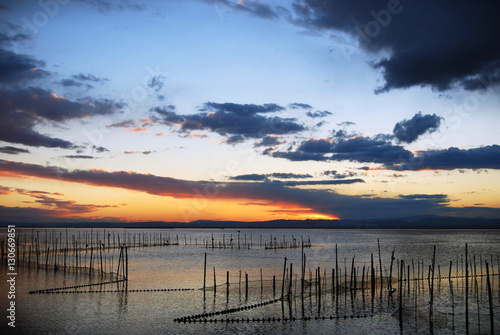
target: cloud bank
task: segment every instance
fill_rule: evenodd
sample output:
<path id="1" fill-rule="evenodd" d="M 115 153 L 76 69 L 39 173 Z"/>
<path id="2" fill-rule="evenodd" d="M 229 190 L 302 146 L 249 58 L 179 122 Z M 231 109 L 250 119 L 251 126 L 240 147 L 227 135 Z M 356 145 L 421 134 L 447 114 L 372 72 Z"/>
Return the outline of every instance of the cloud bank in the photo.
<path id="1" fill-rule="evenodd" d="M 112 172 L 100 170 L 70 170 L 53 166 L 48 166 L 0 160 L 0 171 L 1 175 L 20 176 L 32 176 L 41 178 L 80 183 L 100 187 L 112 187 L 144 192 L 155 195 L 166 196 L 183 199 L 206 199 L 210 200 L 225 199 L 239 199 L 265 201 L 269 205 L 283 206 L 283 204 L 292 204 L 304 208 L 308 208 L 318 213 L 343 218 L 384 218 L 410 215 L 435 214 L 451 211 L 464 215 L 468 214 L 467 210 L 449 207 L 449 200 L 443 195 L 409 195 L 392 198 L 369 197 L 342 195 L 330 190 L 309 189 L 290 187 L 300 185 L 300 183 L 252 182 L 229 182 L 191 181 L 140 173 L 120 171 Z M 498 216 L 498 210 L 484 207 L 480 207 L 483 212 Z"/>
<path id="2" fill-rule="evenodd" d="M 182 132 L 190 132 L 194 130 L 208 130 L 227 137 L 227 143 L 234 143 L 249 139 L 262 139 L 266 141 L 273 141 L 271 135 L 276 135 L 293 134 L 305 130 L 305 126 L 297 122 L 296 118 L 284 118 L 277 116 L 260 115 L 285 111 L 284 107 L 271 103 L 261 105 L 251 104 L 221 103 L 206 102 L 198 109 L 201 113 L 195 114 L 181 115 L 176 112 L 176 108 L 172 105 L 152 108 L 151 111 L 156 119 L 160 122 L 172 126 L 179 126 Z"/>

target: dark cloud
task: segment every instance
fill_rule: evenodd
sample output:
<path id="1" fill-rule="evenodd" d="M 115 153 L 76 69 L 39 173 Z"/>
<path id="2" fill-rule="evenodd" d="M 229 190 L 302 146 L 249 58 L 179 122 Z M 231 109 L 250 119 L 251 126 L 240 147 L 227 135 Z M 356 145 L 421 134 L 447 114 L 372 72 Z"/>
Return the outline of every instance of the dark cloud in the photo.
<path id="1" fill-rule="evenodd" d="M 288 173 L 272 173 L 267 175 L 274 178 L 283 179 L 303 179 L 312 178 L 312 175 L 308 174 L 304 174 Z"/>
<path id="2" fill-rule="evenodd" d="M 10 187 L 1 186 L 0 184 L 0 194 L 5 195 L 12 194 L 13 192 Z"/>
<path id="3" fill-rule="evenodd" d="M 262 154 L 278 158 L 283 158 L 293 161 L 351 161 L 361 163 L 376 163 L 381 164 L 383 168 L 391 170 L 423 170 L 428 169 L 443 170 L 466 169 L 500 169 L 500 145 L 494 145 L 468 149 L 451 148 L 440 150 L 430 150 L 418 151 L 414 153 L 407 150 L 403 146 L 393 144 L 385 138 L 387 136 L 359 137 L 344 139 L 310 139 L 302 142 L 297 149 L 291 148 L 287 151 L 267 150 Z M 368 170 L 371 168 L 365 167 L 360 169 Z"/>
<path id="4" fill-rule="evenodd" d="M 109 152 L 109 150 L 107 148 L 100 146 L 93 145 L 92 147 L 93 149 L 94 150 L 99 153 L 105 152 Z"/>
<path id="5" fill-rule="evenodd" d="M 460 86 L 467 90 L 485 89 L 500 83 L 500 34 L 495 33 L 500 30 L 500 7 L 493 1 L 446 0 L 437 2 L 433 1 L 365 0 L 347 2 L 340 0 L 323 1 L 317 0 L 296 0 L 288 9 L 278 6 L 271 8 L 265 4 L 267 15 L 262 15 L 262 11 L 253 10 L 248 6 L 240 6 L 228 0 L 222 0 L 230 8 L 245 9 L 249 13 L 271 19 L 279 18 L 305 29 L 309 34 L 317 32 L 344 32 L 358 40 L 361 47 L 372 54 L 388 54 L 390 55 L 374 63 L 373 67 L 381 70 L 385 80 L 385 84 L 376 89 L 376 93 L 415 86 L 429 86 L 440 91 Z M 253 0 L 251 4 L 262 4 Z"/>
<path id="6" fill-rule="evenodd" d="M 263 18 L 276 18 L 279 16 L 278 15 L 275 11 L 269 4 L 258 1 L 249 1 L 245 2 L 241 2 L 237 4 L 237 9 L 250 12 L 253 14 Z"/>
<path id="7" fill-rule="evenodd" d="M 146 9 L 146 7 L 144 4 L 140 4 L 133 1 L 128 0 L 124 1 L 116 1 L 110 0 L 112 1 L 102 0 L 78 0 L 78 1 L 89 5 L 102 14 L 107 14 L 111 12 L 120 12 L 126 10 L 130 10 L 136 12 L 142 11 Z"/>
<path id="8" fill-rule="evenodd" d="M 300 181 L 283 181 L 285 182 L 280 181 L 279 183 L 285 186 L 291 186 L 289 187 L 300 186 L 305 186 L 326 185 L 341 185 L 345 184 L 364 183 L 364 180 L 357 178 L 359 179 L 354 179 L 332 180 L 322 180 Z"/>
<path id="9" fill-rule="evenodd" d="M 109 81 L 109 79 L 105 78 L 101 78 L 91 74 L 88 74 L 86 75 L 82 73 L 77 74 L 79 75 L 73 75 L 72 78 L 79 81 L 84 82 L 103 83 Z"/>
<path id="10" fill-rule="evenodd" d="M 229 144 L 234 144 L 243 142 L 245 139 L 245 137 L 241 135 L 237 134 L 239 135 L 232 135 L 227 138 L 226 143 Z"/>
<path id="11" fill-rule="evenodd" d="M 16 155 L 20 153 L 29 153 L 31 152 L 27 149 L 20 148 L 9 146 L 2 146 L 4 147 L 0 147 L 0 152 L 2 153 Z"/>
<path id="12" fill-rule="evenodd" d="M 319 111 L 313 112 L 310 111 L 306 113 L 306 115 L 312 118 L 321 118 L 325 117 L 329 115 L 332 115 L 332 113 L 327 111 L 321 111 L 317 110 Z"/>
<path id="13" fill-rule="evenodd" d="M 345 139 L 352 138 L 360 135 L 354 132 L 349 132 L 344 129 L 340 129 L 342 130 L 332 130 L 331 133 L 333 138 L 340 139 Z"/>
<path id="14" fill-rule="evenodd" d="M 5 86 L 20 85 L 35 80 L 41 79 L 50 76 L 49 72 L 39 69 L 39 67 L 43 67 L 45 63 L 27 55 L 17 54 L 11 51 L 0 48 L 0 85 Z"/>
<path id="15" fill-rule="evenodd" d="M 282 118 L 277 116 L 271 117 L 260 115 L 262 113 L 270 113 L 285 110 L 280 106 L 272 103 L 260 105 L 249 104 L 221 103 L 207 102 L 199 109 L 201 113 L 197 114 L 184 115 L 180 115 L 175 112 L 175 106 L 155 107 L 150 110 L 158 121 L 170 125 L 179 125 L 182 132 L 189 132 L 195 130 L 209 130 L 228 137 L 226 143 L 234 143 L 251 138 L 263 138 L 269 135 L 291 134 L 304 130 L 304 126 L 296 122 L 295 118 Z"/>
<path id="16" fill-rule="evenodd" d="M 96 216 L 87 215 L 95 210 L 91 210 L 87 211 L 85 216 L 80 216 L 84 212 L 64 211 L 64 212 L 59 209 L 49 208 L 19 207 L 8 207 L 0 205 L 0 221 L 12 223 L 42 223 L 40 222 L 51 223 L 57 222 L 66 223 L 71 222 L 75 223 L 102 222 L 125 222 L 121 218 Z M 90 208 L 91 205 L 86 205 Z"/>
<path id="17" fill-rule="evenodd" d="M 234 176 L 229 178 L 230 180 L 249 181 L 268 181 L 270 177 L 271 178 L 280 179 L 303 179 L 312 178 L 312 175 L 308 174 L 285 173 L 272 173 L 268 174 L 249 174 Z"/>
<path id="18" fill-rule="evenodd" d="M 442 170 L 467 169 L 500 169 L 500 145 L 491 145 L 477 148 L 463 149 L 452 147 L 441 150 L 434 150 L 420 151 L 407 160 L 392 164 L 386 164 L 386 168 L 396 170 L 423 170 L 427 169 Z"/>
<path id="19" fill-rule="evenodd" d="M 228 0 L 218 0 L 215 2 L 212 0 L 202 0 L 219 8 L 226 8 L 226 10 L 235 10 L 244 12 L 249 13 L 258 17 L 269 19 L 274 19 L 280 17 L 275 8 L 266 3 L 256 0 L 244 1 L 240 1 L 236 2 Z"/>
<path id="20" fill-rule="evenodd" d="M 101 84 L 107 81 L 109 81 L 109 79 L 105 78 L 100 78 L 90 74 L 85 75 L 81 73 L 77 75 L 73 75 L 70 79 L 64 79 L 60 81 L 60 84 L 66 87 L 72 87 L 70 86 L 79 87 L 85 86 L 87 89 L 95 87 L 93 85 L 89 84 L 89 82 L 93 83 L 97 83 Z"/>
<path id="21" fill-rule="evenodd" d="M 230 180 L 247 181 L 261 181 L 268 180 L 268 178 L 266 174 L 244 174 L 246 175 L 242 175 L 234 176 L 229 178 Z"/>
<path id="22" fill-rule="evenodd" d="M 38 88 L 29 87 L 24 89 L 12 90 L 0 89 L 0 140 L 12 143 L 16 143 L 34 146 L 69 148 L 76 148 L 71 142 L 41 134 L 34 129 L 36 125 L 42 122 L 63 122 L 72 119 L 78 119 L 98 115 L 103 115 L 112 114 L 124 106 L 122 104 L 109 100 L 100 100 L 89 98 L 79 101 L 72 101 L 65 98 L 58 97 L 54 94 L 48 91 Z"/>
<path id="23" fill-rule="evenodd" d="M 412 143 L 421 135 L 434 132 L 438 129 L 441 123 L 442 118 L 435 114 L 429 115 L 431 114 L 423 115 L 420 111 L 409 120 L 404 120 L 396 124 L 393 130 L 393 133 L 396 139 L 400 142 Z"/>
<path id="24" fill-rule="evenodd" d="M 334 170 L 328 170 L 323 172 L 322 171 L 322 175 L 329 176 L 336 179 L 340 179 L 351 178 L 358 175 L 358 174 L 354 172 L 348 171 L 344 173 L 339 173 L 338 171 Z"/>
<path id="25" fill-rule="evenodd" d="M 43 147 L 73 149 L 77 147 L 71 142 L 61 139 L 41 134 L 34 130 L 38 120 L 36 117 L 28 113 L 13 111 L 4 111 L 3 108 L 0 112 L 0 140 L 11 143 L 15 143 L 38 147 Z"/>
<path id="26" fill-rule="evenodd" d="M 127 119 L 129 120 L 125 120 L 118 122 L 116 122 L 112 124 L 105 126 L 108 128 L 130 128 L 135 127 L 136 123 L 136 121 L 131 119 Z"/>
<path id="27" fill-rule="evenodd" d="M 8 33 L 7 34 L 0 32 L 0 46 L 3 47 L 7 47 L 11 46 L 16 43 L 26 41 L 32 38 L 31 37 L 31 36 L 25 33 L 20 33 L 14 32 L 18 30 L 19 30 L 19 26 L 12 24 L 8 22 L 4 21 L 5 22 L 0 22 L 0 24 L 3 24 L 7 26 Z"/>
<path id="28" fill-rule="evenodd" d="M 410 158 L 412 154 L 401 146 L 395 145 L 385 140 L 374 138 L 358 136 L 354 138 L 331 141 L 321 139 L 317 140 L 312 139 L 304 142 L 299 146 L 298 150 L 307 153 L 331 153 L 331 155 L 324 155 L 325 160 L 333 160 L 340 161 L 345 160 L 368 163 L 380 163 L 384 164 Z"/>
<path id="29" fill-rule="evenodd" d="M 412 215 L 437 214 L 450 211 L 455 215 L 461 214 L 460 208 L 449 207 L 449 203 L 441 196 L 432 195 L 427 197 L 423 195 L 412 196 L 408 195 L 396 198 L 386 198 L 351 196 L 339 194 L 330 190 L 324 190 L 297 188 L 276 181 L 268 182 L 264 181 L 254 182 L 231 182 L 191 181 L 132 172 L 119 171 L 113 172 L 101 170 L 75 170 L 71 171 L 63 168 L 0 160 L 0 171 L 21 176 L 29 176 L 73 182 L 102 187 L 113 187 L 144 192 L 151 194 L 179 198 L 200 198 L 200 194 L 207 199 L 241 199 L 266 201 L 270 204 L 292 204 L 307 208 L 319 213 L 352 219 L 397 217 Z M 498 209 L 484 208 L 480 211 L 485 216 L 498 216 Z M 48 203 L 58 205 L 47 198 Z M 351 182 L 362 182 L 362 180 L 354 180 Z M 339 179 L 338 182 L 349 183 Z"/>
<path id="30" fill-rule="evenodd" d="M 156 119 L 161 120 L 166 123 L 169 124 L 180 123 L 183 121 L 183 117 L 181 115 L 177 115 L 176 112 L 176 106 L 172 105 L 166 105 L 168 106 L 159 107 L 155 107 L 150 109 L 150 113 L 151 111 Z"/>
<path id="31" fill-rule="evenodd" d="M 14 111 L 19 110 L 32 115 L 52 121 L 61 121 L 98 115 L 104 115 L 111 114 L 122 108 L 124 104 L 105 99 L 101 99 L 87 98 L 76 101 L 72 101 L 68 99 L 57 96 L 49 91 L 39 88 L 29 87 L 29 88 L 17 90 L 0 90 L 0 107 L 2 114 L 6 111 Z"/>
<path id="32" fill-rule="evenodd" d="M 60 193 L 53 193 L 41 191 L 20 189 L 18 188 L 14 189 L 6 188 L 0 186 L 0 194 L 3 189 L 8 189 L 7 193 L 3 194 L 10 194 L 14 192 L 34 199 L 33 203 L 43 206 L 42 208 L 28 207 L 10 207 L 0 206 L 0 219 L 4 222 L 12 218 L 15 222 L 25 222 L 38 221 L 42 218 L 71 217 L 77 215 L 90 213 L 103 208 L 115 208 L 119 206 L 115 205 L 80 204 L 75 201 L 69 200 L 63 200 L 53 197 L 56 196 L 64 196 Z M 31 203 L 27 201 L 24 203 Z"/>
<path id="33" fill-rule="evenodd" d="M 157 94 L 164 86 L 164 80 L 165 78 L 162 74 L 153 76 L 147 84 L 150 88 L 154 89 Z"/>
<path id="34" fill-rule="evenodd" d="M 349 121 L 345 121 L 343 122 L 337 123 L 338 126 L 349 126 L 356 125 L 356 123 Z"/>
<path id="35" fill-rule="evenodd" d="M 94 156 L 86 155 L 65 155 L 64 157 L 72 159 L 95 159 L 95 157 Z"/>
<path id="36" fill-rule="evenodd" d="M 469 89 L 484 87 L 479 78 L 488 81 L 488 75 L 498 76 L 500 68 L 500 35 L 493 32 L 500 31 L 500 8 L 495 2 L 481 1 L 450 0 L 437 2 L 422 1 L 404 2 L 393 0 L 364 0 L 355 2 L 306 0 L 294 6 L 295 23 L 314 29 L 343 31 L 357 38 L 365 49 L 374 52 L 390 49 L 390 56 L 376 63 L 375 67 L 382 70 L 386 83 L 378 91 L 415 86 L 427 85 L 439 90 L 445 90 L 457 84 Z"/>
<path id="37" fill-rule="evenodd" d="M 275 158 L 282 158 L 287 159 L 291 161 L 327 161 L 328 159 L 323 154 L 319 153 L 308 153 L 301 151 L 296 151 L 292 150 L 288 151 L 275 151 L 270 149 L 263 152 L 264 155 L 269 155 Z"/>
<path id="38" fill-rule="evenodd" d="M 313 107 L 311 105 L 303 103 L 292 103 L 287 106 L 292 109 L 312 109 Z"/>
<path id="39" fill-rule="evenodd" d="M 419 200 L 426 199 L 434 199 L 441 200 L 444 202 L 448 202 L 448 196 L 444 194 L 413 194 L 411 195 L 399 195 L 400 198 L 405 199 L 421 199 Z"/>
<path id="40" fill-rule="evenodd" d="M 261 105 L 249 104 L 225 103 L 205 102 L 199 109 L 199 111 L 206 112 L 227 112 L 235 114 L 239 116 L 251 116 L 257 114 L 277 112 L 284 111 L 286 108 L 273 103 L 269 103 Z"/>
<path id="41" fill-rule="evenodd" d="M 255 147 L 259 147 L 264 146 L 268 147 L 275 146 L 285 143 L 285 141 L 280 141 L 278 136 L 273 136 L 267 135 L 260 141 L 256 143 L 255 142 Z"/>
<path id="42" fill-rule="evenodd" d="M 59 82 L 62 86 L 69 87 L 80 87 L 84 86 L 84 84 L 76 80 L 72 79 L 64 79 Z M 87 84 L 86 87 L 88 88 L 92 88 L 92 86 Z"/>

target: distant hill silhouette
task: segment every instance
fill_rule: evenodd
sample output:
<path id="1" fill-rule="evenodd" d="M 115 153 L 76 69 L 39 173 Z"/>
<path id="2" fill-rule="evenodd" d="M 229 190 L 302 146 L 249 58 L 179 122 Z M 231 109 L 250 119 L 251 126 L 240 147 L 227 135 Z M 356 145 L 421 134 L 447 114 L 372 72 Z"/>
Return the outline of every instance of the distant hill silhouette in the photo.
<path id="1" fill-rule="evenodd" d="M 500 219 L 478 218 L 462 218 L 442 216 L 413 216 L 409 217 L 381 219 L 361 220 L 282 220 L 260 221 L 245 222 L 239 221 L 217 221 L 201 220 L 190 222 L 165 222 L 161 221 L 147 222 L 87 222 L 81 221 L 73 222 L 13 223 L 16 227 L 76 227 L 99 228 L 217 228 L 221 229 L 228 228 L 253 228 L 276 229 L 500 229 Z M 10 223 L 4 222 L 0 226 L 6 226 Z"/>

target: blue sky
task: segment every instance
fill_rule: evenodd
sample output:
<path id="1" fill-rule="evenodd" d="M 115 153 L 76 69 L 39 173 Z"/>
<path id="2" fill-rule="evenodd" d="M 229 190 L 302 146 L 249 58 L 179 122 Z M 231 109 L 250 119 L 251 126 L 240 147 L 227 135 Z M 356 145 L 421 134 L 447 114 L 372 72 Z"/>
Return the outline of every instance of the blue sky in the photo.
<path id="1" fill-rule="evenodd" d="M 500 148 L 498 144 L 500 61 L 496 8 L 484 3 L 457 2 L 361 1 L 356 5 L 333 1 L 173 1 L 49 0 L 36 2 L 5 1 L 0 7 L 1 39 L 0 111 L 3 123 L 1 136 L 0 215 L 4 221 L 69 220 L 183 220 L 190 219 L 251 220 L 282 218 L 373 218 L 426 214 L 499 217 Z M 144 210 L 144 205 L 166 207 L 169 211 Z M 153 178 L 166 188 L 158 191 Z"/>

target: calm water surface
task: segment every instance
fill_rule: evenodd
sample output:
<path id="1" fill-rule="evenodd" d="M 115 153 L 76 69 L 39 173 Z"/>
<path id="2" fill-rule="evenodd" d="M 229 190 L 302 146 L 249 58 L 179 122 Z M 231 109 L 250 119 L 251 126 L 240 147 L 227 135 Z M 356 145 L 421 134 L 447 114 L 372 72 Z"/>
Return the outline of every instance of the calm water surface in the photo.
<path id="1" fill-rule="evenodd" d="M 36 334 L 109 334 L 113 333 L 134 334 L 214 334 L 227 333 L 250 334 L 412 334 L 420 333 L 455 334 L 465 333 L 464 279 L 442 280 L 436 281 L 433 323 L 428 318 L 429 284 L 426 280 L 412 283 L 408 294 L 403 297 L 404 308 L 403 323 L 398 322 L 397 314 L 399 303 L 397 294 L 389 296 L 386 291 L 372 297 L 370 290 L 356 291 L 355 296 L 343 293 L 338 299 L 328 292 L 319 300 L 313 284 L 303 303 L 298 295 L 290 303 L 276 303 L 228 314 L 209 317 L 219 322 L 195 323 L 173 322 L 177 318 L 258 304 L 280 297 L 284 258 L 293 265 L 294 274 L 300 274 L 301 249 L 284 249 L 268 250 L 257 247 L 260 240 L 309 239 L 314 246 L 304 249 L 306 256 L 306 280 L 317 267 L 331 280 L 331 269 L 335 268 L 335 247 L 342 276 L 352 268 L 352 258 L 359 277 L 364 266 L 368 270 L 372 254 L 378 267 L 378 240 L 380 244 L 384 275 L 388 275 L 392 251 L 395 258 L 393 271 L 397 274 L 397 262 L 402 259 L 415 270 L 421 266 L 426 272 L 432 261 L 433 246 L 436 246 L 436 271 L 447 277 L 450 261 L 453 261 L 452 275 L 462 274 L 466 242 L 471 257 L 476 256 L 476 273 L 486 272 L 480 261 L 487 261 L 498 274 L 500 247 L 500 230 L 477 231 L 365 230 L 229 230 L 147 230 L 147 234 L 170 234 L 171 239 L 179 239 L 179 245 L 161 246 L 129 249 L 129 290 L 162 289 L 196 289 L 190 291 L 59 294 L 28 294 L 29 291 L 99 282 L 98 276 L 89 278 L 88 273 L 56 272 L 33 268 L 19 268 L 16 284 L 16 330 L 8 329 L 3 319 L 1 327 L 13 333 Z M 471 281 L 469 303 L 469 334 L 490 333 L 488 294 L 485 277 Z M 497 275 L 491 281 L 496 330 L 500 330 L 500 284 Z M 213 238 L 215 242 L 233 238 L 233 248 L 219 249 L 206 248 L 199 243 Z M 282 318 L 291 316 L 301 320 L 281 322 L 239 322 L 248 318 Z M 3 278 L 0 285 L 2 311 L 7 308 L 6 268 L 2 268 Z M 211 288 L 203 292 L 205 252 L 207 256 L 206 286 L 214 286 L 214 275 L 218 286 L 216 291 Z M 144 231 L 129 229 L 106 231 L 139 236 Z M 220 323 L 221 318 L 238 319 L 238 323 Z M 248 296 L 245 291 L 245 273 L 250 280 Z M 68 235 L 76 235 L 84 229 L 70 229 Z M 276 290 L 271 289 L 273 275 L 276 279 Z M 106 285 L 105 290 L 116 290 L 116 285 Z M 226 280 L 228 271 L 230 276 L 229 295 Z M 340 316 L 339 320 L 329 320 L 329 316 Z M 57 235 L 61 230 L 48 230 Z M 39 234 L 45 234 L 46 230 L 41 228 Z M 239 235 L 240 249 L 236 248 Z M 113 269 L 117 266 L 115 254 Z"/>

